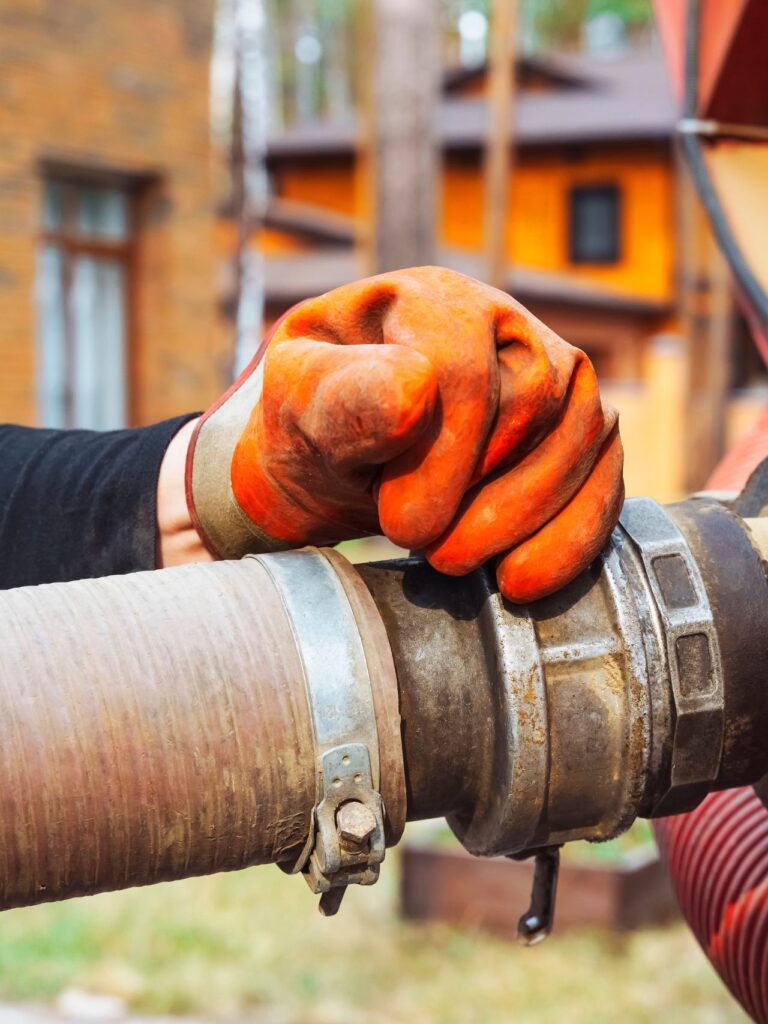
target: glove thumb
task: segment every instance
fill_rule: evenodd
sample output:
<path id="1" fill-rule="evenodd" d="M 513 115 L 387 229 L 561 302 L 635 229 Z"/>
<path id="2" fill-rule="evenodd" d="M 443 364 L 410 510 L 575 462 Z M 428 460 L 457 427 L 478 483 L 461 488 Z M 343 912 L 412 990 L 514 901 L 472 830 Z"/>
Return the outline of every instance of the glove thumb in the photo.
<path id="1" fill-rule="evenodd" d="M 345 476 L 362 466 L 380 465 L 402 453 L 425 433 L 433 419 L 438 396 L 436 375 L 428 359 L 414 350 L 399 345 L 338 345 L 298 338 L 278 346 L 270 356 L 266 373 L 274 383 L 283 382 L 277 391 L 282 394 L 280 413 L 283 430 L 287 426 L 286 417 L 292 419 L 296 429 L 321 456 L 325 464 Z"/>

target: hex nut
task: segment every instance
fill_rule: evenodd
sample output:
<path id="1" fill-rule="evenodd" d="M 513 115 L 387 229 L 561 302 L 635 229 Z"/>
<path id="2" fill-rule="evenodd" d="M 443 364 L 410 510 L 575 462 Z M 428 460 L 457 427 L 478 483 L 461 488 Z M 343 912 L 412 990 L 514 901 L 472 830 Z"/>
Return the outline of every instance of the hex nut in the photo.
<path id="1" fill-rule="evenodd" d="M 353 800 L 342 805 L 337 812 L 336 820 L 339 836 L 344 841 L 358 845 L 362 845 L 373 833 L 376 829 L 377 823 L 376 817 L 370 809 L 361 802 Z"/>

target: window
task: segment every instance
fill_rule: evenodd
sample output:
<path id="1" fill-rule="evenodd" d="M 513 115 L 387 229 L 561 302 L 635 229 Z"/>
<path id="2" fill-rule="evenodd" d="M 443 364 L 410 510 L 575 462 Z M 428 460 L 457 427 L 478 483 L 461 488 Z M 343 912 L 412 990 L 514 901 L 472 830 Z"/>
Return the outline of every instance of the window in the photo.
<path id="1" fill-rule="evenodd" d="M 126 417 L 127 298 L 131 255 L 131 205 L 129 193 L 117 188 L 50 179 L 44 182 L 41 247 L 38 263 L 37 297 L 38 307 L 38 420 L 44 426 L 110 429 L 125 425 Z"/>
<path id="2" fill-rule="evenodd" d="M 620 192 L 616 185 L 576 186 L 570 191 L 569 240 L 570 260 L 574 263 L 614 263 L 619 259 L 620 247 Z"/>

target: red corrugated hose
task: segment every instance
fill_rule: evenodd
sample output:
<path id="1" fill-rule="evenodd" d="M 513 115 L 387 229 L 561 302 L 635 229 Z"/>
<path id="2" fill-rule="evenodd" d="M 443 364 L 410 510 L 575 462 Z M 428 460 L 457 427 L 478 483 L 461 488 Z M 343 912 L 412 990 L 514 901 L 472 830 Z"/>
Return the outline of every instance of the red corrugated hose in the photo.
<path id="1" fill-rule="evenodd" d="M 733 995 L 757 1022 L 768 1022 L 768 811 L 751 787 L 712 794 L 693 812 L 656 822 L 656 834 L 663 857 L 667 864 L 680 907 L 701 946 Z"/>

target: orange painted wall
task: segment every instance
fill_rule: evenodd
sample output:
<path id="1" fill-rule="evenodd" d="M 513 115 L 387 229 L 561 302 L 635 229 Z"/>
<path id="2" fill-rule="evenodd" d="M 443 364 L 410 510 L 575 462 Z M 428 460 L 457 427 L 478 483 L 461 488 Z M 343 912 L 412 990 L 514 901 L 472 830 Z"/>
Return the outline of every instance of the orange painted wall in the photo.
<path id="1" fill-rule="evenodd" d="M 266 228 L 261 231 L 259 238 L 259 246 L 265 254 L 277 254 L 310 252 L 314 249 L 310 242 L 286 231 L 273 228 Z"/>
<path id="2" fill-rule="evenodd" d="M 316 157 L 311 164 L 300 163 L 282 166 L 273 173 L 273 185 L 275 193 L 283 198 L 309 203 L 334 212 L 352 216 L 359 211 L 359 191 L 354 160 L 341 161 L 335 160 L 324 162 L 322 157 Z"/>
<path id="3" fill-rule="evenodd" d="M 507 233 L 509 258 L 526 267 L 556 273 L 565 273 L 605 286 L 659 300 L 671 297 L 674 268 L 674 180 L 671 159 L 658 150 L 637 147 L 590 152 L 571 162 L 562 154 L 527 156 L 519 161 L 510 190 L 511 212 Z M 621 193 L 621 254 L 617 263 L 604 265 L 571 264 L 568 257 L 568 197 L 571 186 L 617 184 Z M 442 198 L 442 240 L 450 246 L 478 250 L 483 244 L 483 180 L 479 162 L 472 164 L 448 157 L 443 175 Z"/>
<path id="4" fill-rule="evenodd" d="M 512 210 L 508 230 L 508 249 L 510 260 L 532 269 L 572 275 L 619 291 L 661 300 L 672 297 L 675 257 L 674 224 L 675 183 L 671 154 L 659 146 L 616 146 L 584 150 L 578 159 L 570 159 L 566 151 L 526 155 L 518 162 L 510 188 Z M 621 255 L 614 265 L 571 264 L 568 257 L 568 193 L 572 186 L 617 183 L 621 191 Z M 483 180 L 481 160 L 449 155 L 445 161 L 441 187 L 441 240 L 445 245 L 477 251 L 483 247 Z M 274 173 L 275 190 L 280 196 L 309 203 L 339 213 L 362 216 L 363 189 L 352 161 L 325 163 L 318 157 L 312 164 L 283 167 Z M 281 249 L 280 243 L 272 245 L 272 252 Z"/>

